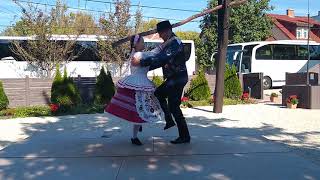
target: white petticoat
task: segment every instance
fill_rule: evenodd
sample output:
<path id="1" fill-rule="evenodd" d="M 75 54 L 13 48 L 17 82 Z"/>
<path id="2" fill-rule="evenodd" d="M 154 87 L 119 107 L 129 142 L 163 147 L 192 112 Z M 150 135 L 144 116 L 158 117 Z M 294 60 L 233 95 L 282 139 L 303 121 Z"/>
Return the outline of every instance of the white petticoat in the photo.
<path id="1" fill-rule="evenodd" d="M 153 82 L 148 79 L 146 75 L 140 74 L 133 74 L 128 76 L 127 76 L 124 78 L 120 79 L 117 83 L 117 87 L 124 88 L 126 88 L 138 91 L 155 91 L 155 86 Z"/>

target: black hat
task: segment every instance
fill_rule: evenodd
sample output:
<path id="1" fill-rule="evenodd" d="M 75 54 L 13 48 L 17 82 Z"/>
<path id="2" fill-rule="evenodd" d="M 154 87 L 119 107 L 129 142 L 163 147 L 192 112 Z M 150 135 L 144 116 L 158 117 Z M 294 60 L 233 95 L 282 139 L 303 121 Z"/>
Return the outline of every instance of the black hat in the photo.
<path id="1" fill-rule="evenodd" d="M 160 32 L 167 29 L 172 29 L 172 26 L 168 20 L 164 20 L 166 21 L 162 21 L 157 24 L 157 32 Z"/>

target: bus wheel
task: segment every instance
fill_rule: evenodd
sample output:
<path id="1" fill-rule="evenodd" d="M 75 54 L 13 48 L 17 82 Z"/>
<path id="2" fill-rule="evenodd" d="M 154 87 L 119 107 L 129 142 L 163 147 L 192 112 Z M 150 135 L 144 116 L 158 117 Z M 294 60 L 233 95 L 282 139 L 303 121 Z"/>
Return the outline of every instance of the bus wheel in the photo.
<path id="1" fill-rule="evenodd" d="M 263 81 L 263 89 L 266 90 L 271 88 L 272 86 L 272 81 L 270 77 L 266 76 L 264 76 Z"/>

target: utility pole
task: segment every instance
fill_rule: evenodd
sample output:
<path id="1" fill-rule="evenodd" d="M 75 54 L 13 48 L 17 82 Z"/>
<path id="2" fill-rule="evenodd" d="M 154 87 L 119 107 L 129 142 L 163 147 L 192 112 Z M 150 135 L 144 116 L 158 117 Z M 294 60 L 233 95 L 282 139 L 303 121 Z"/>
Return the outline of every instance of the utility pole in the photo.
<path id="1" fill-rule="evenodd" d="M 223 102 L 224 90 L 224 77 L 226 58 L 226 53 L 228 44 L 229 24 L 230 9 L 228 6 L 230 0 L 218 0 L 218 4 L 224 6 L 218 12 L 218 54 L 216 61 L 217 61 L 216 72 L 216 81 L 215 92 L 214 109 L 214 113 L 222 113 Z"/>
<path id="2" fill-rule="evenodd" d="M 306 78 L 307 76 L 307 82 L 306 80 L 307 85 L 310 85 L 309 78 L 309 69 L 310 53 L 310 15 L 309 4 L 309 0 L 308 1 L 308 34 L 307 39 L 308 37 L 307 42 L 308 56 L 307 65 L 307 69 L 306 74 L 307 72 Z"/>

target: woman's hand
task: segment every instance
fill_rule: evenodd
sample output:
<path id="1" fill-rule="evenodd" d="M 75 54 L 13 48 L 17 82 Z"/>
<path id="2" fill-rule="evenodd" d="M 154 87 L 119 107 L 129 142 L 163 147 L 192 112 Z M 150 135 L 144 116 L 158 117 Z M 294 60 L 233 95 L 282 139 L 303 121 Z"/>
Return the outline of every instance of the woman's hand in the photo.
<path id="1" fill-rule="evenodd" d="M 139 66 L 140 64 L 141 55 L 137 53 L 131 58 L 131 65 L 135 66 Z"/>

